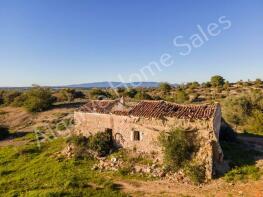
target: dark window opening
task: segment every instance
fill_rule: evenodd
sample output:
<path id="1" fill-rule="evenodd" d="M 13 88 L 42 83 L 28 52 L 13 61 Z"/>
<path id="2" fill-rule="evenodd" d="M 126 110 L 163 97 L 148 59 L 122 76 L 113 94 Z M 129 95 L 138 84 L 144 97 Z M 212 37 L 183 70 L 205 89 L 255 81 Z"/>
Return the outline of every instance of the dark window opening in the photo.
<path id="1" fill-rule="evenodd" d="M 140 141 L 141 139 L 140 132 L 138 131 L 134 131 L 133 133 L 134 137 L 134 141 Z"/>

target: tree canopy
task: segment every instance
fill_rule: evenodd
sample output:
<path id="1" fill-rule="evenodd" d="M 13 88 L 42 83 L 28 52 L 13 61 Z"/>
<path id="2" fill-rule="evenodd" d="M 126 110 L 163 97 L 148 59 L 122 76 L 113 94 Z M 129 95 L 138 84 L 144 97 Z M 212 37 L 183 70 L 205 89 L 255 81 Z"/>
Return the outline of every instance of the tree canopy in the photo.
<path id="1" fill-rule="evenodd" d="M 211 79 L 211 85 L 214 87 L 221 87 L 225 84 L 225 80 L 222 76 L 216 75 L 214 76 L 212 76 Z"/>

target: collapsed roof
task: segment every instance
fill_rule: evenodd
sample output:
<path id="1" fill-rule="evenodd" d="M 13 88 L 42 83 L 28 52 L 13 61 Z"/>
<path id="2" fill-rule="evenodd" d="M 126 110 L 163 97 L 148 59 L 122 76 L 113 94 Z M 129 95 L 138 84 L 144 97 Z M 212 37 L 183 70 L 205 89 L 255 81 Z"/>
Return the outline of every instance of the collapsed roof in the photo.
<path id="1" fill-rule="evenodd" d="M 197 119 L 206 120 L 214 117 L 215 112 L 218 104 L 213 104 L 191 105 L 181 105 L 173 103 L 162 101 L 142 101 L 133 106 L 128 106 L 121 102 L 118 98 L 117 100 L 102 100 L 90 101 L 79 109 L 80 112 L 94 113 L 111 114 L 129 116 L 152 118 L 174 117 L 180 119 Z"/>

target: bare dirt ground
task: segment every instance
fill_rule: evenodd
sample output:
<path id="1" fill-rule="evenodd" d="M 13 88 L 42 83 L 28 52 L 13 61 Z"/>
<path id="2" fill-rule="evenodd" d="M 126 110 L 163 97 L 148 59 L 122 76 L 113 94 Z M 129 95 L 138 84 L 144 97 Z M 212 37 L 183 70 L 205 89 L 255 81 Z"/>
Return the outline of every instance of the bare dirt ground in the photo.
<path id="1" fill-rule="evenodd" d="M 137 197 L 141 196 L 148 197 L 161 197 L 165 196 L 170 197 L 176 196 L 211 197 L 228 197 L 232 196 L 234 197 L 238 196 L 251 197 L 263 197 L 263 181 L 262 179 L 258 181 L 254 182 L 250 181 L 246 183 L 229 184 L 224 181 L 219 179 L 211 182 L 211 183 L 202 186 L 198 186 L 183 184 L 175 183 L 164 181 L 145 182 L 133 181 L 134 182 L 126 181 L 120 181 L 119 184 L 123 186 L 123 190 L 128 193 L 129 193 L 133 196 Z"/>
<path id="2" fill-rule="evenodd" d="M 55 108 L 45 112 L 39 113 L 32 113 L 26 112 L 23 108 L 5 107 L 0 109 L 2 113 L 0 116 L 0 124 L 4 124 L 10 128 L 10 130 L 21 131 L 26 131 L 31 132 L 35 129 L 34 128 L 39 126 L 45 123 L 52 122 L 52 121 L 57 119 L 61 116 L 65 116 L 70 115 L 73 117 L 73 114 L 74 108 Z"/>
<path id="3" fill-rule="evenodd" d="M 8 139 L 0 141 L 0 147 L 3 146 L 13 145 L 17 146 L 22 145 L 29 141 L 23 140 L 15 140 L 24 136 L 20 136 L 29 133 L 34 133 L 34 129 L 45 126 L 54 125 L 58 120 L 69 119 L 73 119 L 73 113 L 81 104 L 75 103 L 77 104 L 64 104 L 55 106 L 54 108 L 42 113 L 28 113 L 25 109 L 21 108 L 9 107 L 0 107 L 0 124 L 7 126 L 10 130 L 12 134 Z"/>

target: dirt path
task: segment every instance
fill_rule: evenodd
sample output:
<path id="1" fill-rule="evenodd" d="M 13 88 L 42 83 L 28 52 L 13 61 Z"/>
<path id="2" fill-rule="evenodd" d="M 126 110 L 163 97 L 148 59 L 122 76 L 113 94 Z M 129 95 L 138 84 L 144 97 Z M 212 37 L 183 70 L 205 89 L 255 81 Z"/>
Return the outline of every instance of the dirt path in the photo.
<path id="1" fill-rule="evenodd" d="M 168 197 L 180 196 L 207 197 L 213 196 L 218 197 L 227 197 L 231 196 L 236 197 L 236 196 L 255 197 L 263 197 L 263 180 L 258 181 L 254 182 L 244 183 L 239 183 L 235 185 L 229 184 L 222 180 L 216 180 L 207 185 L 201 186 L 196 186 L 165 181 L 142 182 L 136 181 L 122 181 L 117 183 L 123 186 L 123 191 L 128 193 L 135 197 L 139 196 L 150 197 L 154 196 L 159 197 L 167 196 Z"/>

